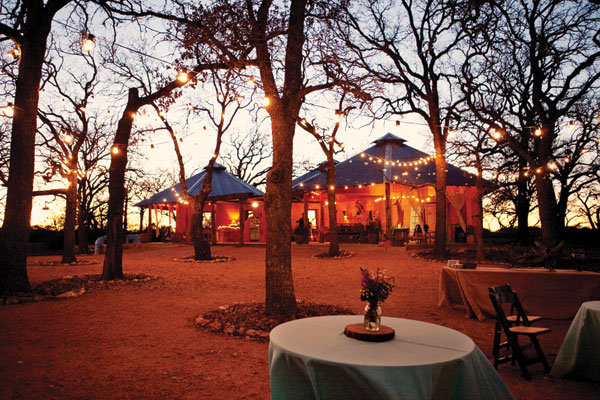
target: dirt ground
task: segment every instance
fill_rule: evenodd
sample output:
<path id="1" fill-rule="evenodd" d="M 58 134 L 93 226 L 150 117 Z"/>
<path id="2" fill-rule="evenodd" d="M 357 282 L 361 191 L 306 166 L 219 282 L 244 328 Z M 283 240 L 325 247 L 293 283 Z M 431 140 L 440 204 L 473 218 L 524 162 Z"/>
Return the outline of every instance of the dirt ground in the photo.
<path id="1" fill-rule="evenodd" d="M 112 288 L 89 291 L 76 298 L 0 306 L 0 399 L 269 399 L 268 344 L 216 334 L 195 328 L 194 321 L 199 314 L 238 302 L 259 302 L 264 300 L 264 247 L 217 246 L 213 248 L 214 255 L 233 256 L 236 260 L 224 263 L 181 263 L 173 260 L 193 253 L 190 245 L 156 243 L 136 245 L 125 250 L 124 273 L 144 273 L 164 278 L 139 285 L 116 285 Z M 335 260 L 316 259 L 312 256 L 324 251 L 326 247 L 313 245 L 293 245 L 293 269 L 296 295 L 298 299 L 347 307 L 359 314 L 364 306 L 359 300 L 360 268 L 386 268 L 388 275 L 394 276 L 397 287 L 382 307 L 384 315 L 425 321 L 450 327 L 467 334 L 490 359 L 494 322 L 465 319 L 464 311 L 437 307 L 441 263 L 412 258 L 404 248 L 388 248 L 375 245 L 346 245 L 342 247 L 355 253 L 352 258 Z M 600 399 L 600 383 L 557 379 L 544 376 L 540 363 L 530 367 L 534 379 L 529 382 L 521 378 L 518 367 L 504 363 L 499 373 L 517 399 Z M 55 257 L 30 257 L 29 273 L 32 284 L 66 276 L 100 273 L 102 256 L 81 257 L 96 264 L 72 266 L 38 265 L 59 259 Z M 552 328 L 552 333 L 541 337 L 540 341 L 551 364 L 555 358 L 570 323 L 566 320 L 546 320 L 544 325 Z"/>

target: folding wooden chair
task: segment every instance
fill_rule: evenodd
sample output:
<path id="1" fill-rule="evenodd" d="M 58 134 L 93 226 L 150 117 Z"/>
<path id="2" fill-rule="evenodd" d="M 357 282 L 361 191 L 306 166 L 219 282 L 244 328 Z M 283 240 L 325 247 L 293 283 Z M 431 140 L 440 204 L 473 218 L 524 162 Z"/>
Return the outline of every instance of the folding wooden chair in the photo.
<path id="1" fill-rule="evenodd" d="M 510 304 L 510 315 L 505 314 L 510 326 L 521 325 L 529 326 L 533 323 L 542 320 L 542 316 L 532 315 L 527 315 L 516 293 L 512 289 L 509 284 L 504 284 L 506 285 L 494 287 L 494 291 L 496 298 L 500 304 Z"/>
<path id="2" fill-rule="evenodd" d="M 530 325 L 534 316 L 526 316 L 516 294 L 511 289 L 509 285 L 505 285 L 494 288 L 489 287 L 489 295 L 496 312 L 496 317 L 493 352 L 494 356 L 494 366 L 497 370 L 498 365 L 509 361 L 513 363 L 517 361 L 525 379 L 531 380 L 531 376 L 527 370 L 527 366 L 539 362 L 543 364 L 545 373 L 550 371 L 550 367 L 538 341 L 537 336 L 543 334 L 551 332 L 550 328 L 534 327 Z M 523 348 L 518 341 L 519 336 L 528 336 L 535 350 L 537 355 L 531 358 L 526 358 L 523 352 Z M 516 309 L 514 322 L 509 322 L 502 306 L 503 303 L 511 303 L 511 309 Z M 503 347 L 507 349 L 507 355 L 500 357 L 500 351 Z M 501 337 L 503 331 L 506 337 L 506 342 L 501 342 Z M 538 321 L 542 317 L 535 316 Z"/>

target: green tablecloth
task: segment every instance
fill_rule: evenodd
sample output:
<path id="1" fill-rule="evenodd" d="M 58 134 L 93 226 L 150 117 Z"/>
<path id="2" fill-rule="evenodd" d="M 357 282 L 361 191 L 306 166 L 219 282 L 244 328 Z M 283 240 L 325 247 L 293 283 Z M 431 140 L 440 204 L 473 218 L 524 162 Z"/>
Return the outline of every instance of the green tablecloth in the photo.
<path id="1" fill-rule="evenodd" d="M 571 324 L 563 342 L 550 374 L 556 377 L 575 376 L 582 377 L 600 382 L 600 301 L 590 301 L 582 304 L 574 319 Z"/>
<path id="2" fill-rule="evenodd" d="M 387 317 L 382 318 L 382 324 L 392 327 L 397 333 L 393 340 L 381 343 L 370 343 L 348 338 L 343 334 L 345 325 L 362 322 L 362 316 L 327 316 L 296 320 L 277 326 L 270 333 L 269 358 L 271 390 L 271 399 L 333 399 L 356 400 L 415 399 L 513 399 L 512 395 L 496 371 L 484 355 L 466 335 L 445 327 L 418 321 Z"/>

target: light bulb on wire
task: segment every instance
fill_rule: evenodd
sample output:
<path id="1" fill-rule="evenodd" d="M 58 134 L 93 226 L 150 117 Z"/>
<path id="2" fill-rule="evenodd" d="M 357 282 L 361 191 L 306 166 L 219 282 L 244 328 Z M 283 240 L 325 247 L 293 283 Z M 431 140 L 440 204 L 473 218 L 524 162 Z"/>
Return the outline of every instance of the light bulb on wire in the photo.
<path id="1" fill-rule="evenodd" d="M 82 39 L 82 50 L 88 53 L 89 54 L 90 53 L 94 50 L 95 46 L 95 41 L 94 43 L 95 36 L 91 34 L 87 33 Z"/>
<path id="2" fill-rule="evenodd" d="M 177 80 L 182 83 L 187 83 L 189 79 L 188 73 L 184 71 L 180 71 L 177 76 Z"/>

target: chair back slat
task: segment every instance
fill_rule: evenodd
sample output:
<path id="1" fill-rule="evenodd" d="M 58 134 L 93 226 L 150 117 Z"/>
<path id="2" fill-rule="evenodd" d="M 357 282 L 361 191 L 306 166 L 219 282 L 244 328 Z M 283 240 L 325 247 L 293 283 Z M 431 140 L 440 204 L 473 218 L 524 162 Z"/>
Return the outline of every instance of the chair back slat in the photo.
<path id="1" fill-rule="evenodd" d="M 509 284 L 506 284 L 501 286 L 497 286 L 493 288 L 489 288 L 490 296 L 494 296 L 496 300 L 500 305 L 500 309 L 502 304 L 510 304 L 510 315 L 517 314 L 516 320 L 517 324 L 531 325 L 519 299 L 517 294 L 513 291 Z"/>

